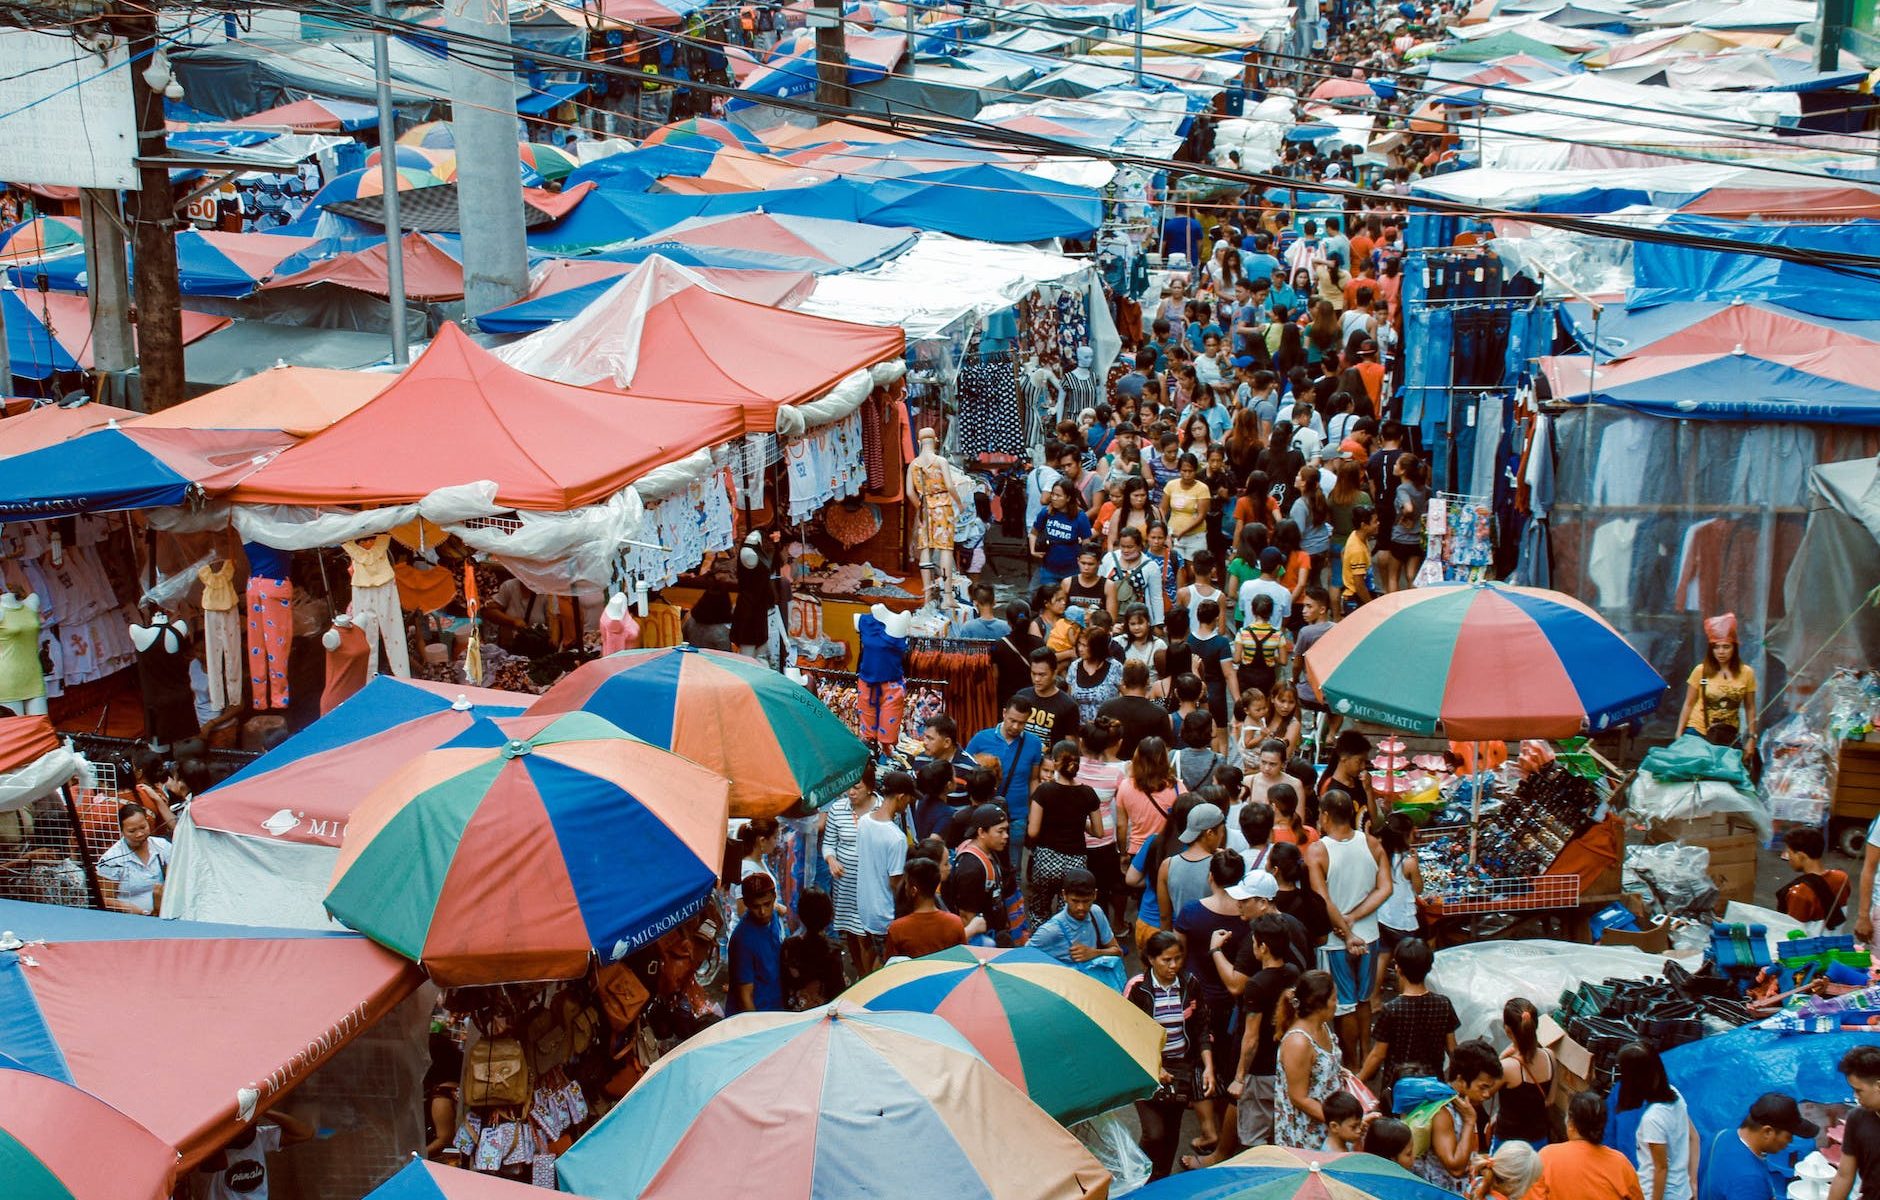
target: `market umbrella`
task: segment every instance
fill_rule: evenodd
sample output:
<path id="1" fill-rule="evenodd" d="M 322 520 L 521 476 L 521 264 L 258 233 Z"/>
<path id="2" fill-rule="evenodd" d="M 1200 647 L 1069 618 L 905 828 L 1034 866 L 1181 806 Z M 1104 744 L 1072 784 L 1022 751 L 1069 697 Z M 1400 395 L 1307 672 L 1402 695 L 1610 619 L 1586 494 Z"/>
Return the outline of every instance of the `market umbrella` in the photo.
<path id="1" fill-rule="evenodd" d="M 760 154 L 769 154 L 769 149 L 757 135 L 738 122 L 708 117 L 694 117 L 664 125 L 649 134 L 641 145 L 652 146 L 666 143 L 699 145 L 713 143 L 728 148 L 738 148 Z"/>
<path id="2" fill-rule="evenodd" d="M 177 1163 L 176 1151 L 141 1125 L 88 1092 L 32 1070 L 11 1057 L 0 1055 L 0 1173 L 8 1200 L 164 1200 L 170 1195 Z"/>
<path id="3" fill-rule="evenodd" d="M 578 165 L 568 153 L 551 145 L 525 142 L 519 144 L 519 155 L 522 162 L 533 169 L 543 182 L 553 184 L 565 179 Z"/>
<path id="4" fill-rule="evenodd" d="M 77 252 L 83 248 L 83 234 L 79 224 L 74 218 L 40 215 L 0 231 L 0 262 L 22 262 L 35 261 L 51 256 Z"/>
<path id="5" fill-rule="evenodd" d="M 1141 1200 L 1441 1200 L 1454 1194 L 1424 1181 L 1393 1162 L 1370 1154 L 1311 1151 L 1269 1146 L 1250 1149 L 1218 1165 L 1166 1177 L 1131 1194 Z"/>
<path id="6" fill-rule="evenodd" d="M 1334 627 L 1306 653 L 1306 672 L 1326 704 L 1337 714 L 1426 735 L 1440 731 L 1454 740 L 1563 738 L 1601 729 L 1653 711 L 1666 688 L 1665 680 L 1601 617 L 1584 603 L 1558 592 L 1486 582 L 1405 589 L 1376 599 Z"/>
<path id="7" fill-rule="evenodd" d="M 394 144 L 395 161 L 400 168 L 408 168 L 444 177 L 439 170 L 444 164 L 454 161 L 455 155 L 452 150 L 440 148 L 430 148 L 405 144 Z M 369 168 L 376 168 L 382 160 L 382 150 L 375 148 L 366 156 L 365 165 Z"/>
<path id="8" fill-rule="evenodd" d="M 943 1019 L 925 1013 L 875 1012 L 840 1002 L 802 1013 L 740 1014 L 698 1033 L 656 1063 L 621 1102 L 557 1161 L 561 1187 L 604 1200 L 681 1200 L 746 1193 L 757 1178 L 768 1200 L 809 1200 L 813 1197 L 891 1195 L 898 1200 L 1104 1200 L 1110 1176 L 1085 1148 L 982 1059 L 967 1040 Z"/>
<path id="9" fill-rule="evenodd" d="M 755 660 L 729 653 L 684 646 L 660 649 L 629 650 L 581 665 L 554 685 L 529 708 L 532 715 L 582 710 L 597 714 L 635 736 L 688 758 L 731 781 L 730 812 L 735 817 L 774 816 L 799 802 L 810 811 L 832 801 L 861 779 L 868 749 L 813 693 Z"/>
<path id="10" fill-rule="evenodd" d="M 590 713 L 477 721 L 451 741 L 416 758 L 365 798 L 351 816 L 324 905 L 343 923 L 425 967 L 442 987 L 576 977 L 586 971 L 591 955 L 610 962 L 655 938 L 699 907 L 715 883 L 723 854 L 727 784 L 708 771 L 630 736 Z"/>
<path id="11" fill-rule="evenodd" d="M 454 131 L 450 122 L 439 120 L 416 124 L 397 138 L 398 144 L 417 147 L 450 149 L 455 147 Z"/>
<path id="12" fill-rule="evenodd" d="M 362 1200 L 533 1200 L 540 1200 L 550 1193 L 540 1188 L 471 1170 L 461 1169 L 415 1158 L 401 1170 L 365 1196 Z"/>
<path id="13" fill-rule="evenodd" d="M 1368 104 L 1376 100 L 1376 94 L 1368 84 L 1360 80 L 1350 78 L 1334 77 L 1325 80 L 1312 89 L 1308 96 L 1308 101 L 1326 102 L 1356 97 L 1361 98 Z"/>
<path id="14" fill-rule="evenodd" d="M 328 183 L 309 201 L 308 208 L 318 209 L 330 204 L 383 194 L 383 175 L 377 166 L 341 174 Z M 397 170 L 398 190 L 403 191 L 435 186 L 445 182 L 429 171 L 401 165 Z"/>
<path id="15" fill-rule="evenodd" d="M 927 1012 L 945 1018 L 1001 1073 L 1061 1123 L 1069 1125 L 1150 1095 L 1157 1089 L 1165 1033 L 1160 1025 L 1103 983 L 1034 950 L 957 947 L 917 959 L 890 964 L 849 988 L 841 998 L 877 1010 Z"/>

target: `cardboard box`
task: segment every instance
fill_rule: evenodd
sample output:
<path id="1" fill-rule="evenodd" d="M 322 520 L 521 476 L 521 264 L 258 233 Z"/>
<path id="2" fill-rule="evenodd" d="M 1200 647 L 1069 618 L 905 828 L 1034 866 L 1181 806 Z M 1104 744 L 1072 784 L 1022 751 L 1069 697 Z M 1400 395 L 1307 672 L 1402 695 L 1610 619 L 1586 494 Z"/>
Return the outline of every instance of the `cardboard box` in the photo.
<path id="1" fill-rule="evenodd" d="M 1573 1097 L 1589 1089 L 1592 1064 L 1590 1052 L 1572 1038 L 1548 1014 L 1542 1014 L 1537 1027 L 1538 1042 L 1553 1054 L 1555 1069 L 1553 1106 L 1564 1115 Z"/>
<path id="2" fill-rule="evenodd" d="M 1637 931 L 1614 929 L 1606 930 L 1599 940 L 1602 945 L 1634 947 L 1650 954 L 1661 954 L 1668 951 L 1670 943 L 1669 921 L 1662 918 L 1655 923 L 1644 925 Z"/>

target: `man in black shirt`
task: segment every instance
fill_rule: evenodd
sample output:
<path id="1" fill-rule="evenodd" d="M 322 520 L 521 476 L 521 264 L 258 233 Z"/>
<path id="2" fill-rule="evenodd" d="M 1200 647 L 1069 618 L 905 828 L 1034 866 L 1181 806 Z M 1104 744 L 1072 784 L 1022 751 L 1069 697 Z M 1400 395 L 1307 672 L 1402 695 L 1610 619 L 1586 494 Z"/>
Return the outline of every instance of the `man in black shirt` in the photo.
<path id="1" fill-rule="evenodd" d="M 1143 738 L 1153 736 L 1172 742 L 1172 730 L 1168 711 L 1164 706 L 1148 697 L 1150 674 L 1148 665 L 1139 661 L 1125 662 L 1121 678 L 1121 695 L 1104 702 L 1099 708 L 1097 715 L 1116 720 L 1121 728 L 1118 750 L 1119 758 L 1126 761 L 1132 759 L 1137 745 Z"/>
<path id="2" fill-rule="evenodd" d="M 1240 959 L 1248 976 L 1240 997 L 1243 1026 L 1239 1066 L 1229 1090 L 1237 1099 L 1237 1131 L 1242 1144 L 1249 1148 L 1271 1143 L 1274 1126 L 1277 1044 L 1276 1011 L 1280 997 L 1296 983 L 1301 972 L 1287 960 L 1291 950 L 1292 931 L 1285 924 L 1292 920 L 1275 911 L 1255 919 L 1250 936 L 1243 944 Z"/>
<path id="3" fill-rule="evenodd" d="M 967 782 L 978 766 L 976 760 L 961 747 L 958 741 L 957 723 L 945 713 L 939 713 L 927 719 L 923 727 L 922 738 L 924 753 L 915 757 L 913 764 L 916 770 L 932 762 L 946 763 L 952 768 L 953 780 L 948 790 L 948 802 L 956 807 L 966 803 Z"/>
<path id="4" fill-rule="evenodd" d="M 1001 804 L 985 804 L 972 811 L 968 818 L 971 836 L 959 846 L 945 889 L 947 902 L 960 919 L 970 922 L 975 915 L 984 918 L 987 933 L 1000 947 L 1013 945 L 1007 902 L 1011 893 L 1006 874 L 1005 860 L 1010 830 L 1010 818 Z"/>
<path id="5" fill-rule="evenodd" d="M 1031 711 L 1026 723 L 1026 730 L 1039 739 L 1047 753 L 1059 740 L 1076 739 L 1081 728 L 1078 706 L 1059 685 L 1058 676 L 1059 664 L 1055 652 L 1043 646 L 1029 654 L 1032 687 L 1020 690 L 1013 698 L 1013 705 L 1027 705 Z"/>

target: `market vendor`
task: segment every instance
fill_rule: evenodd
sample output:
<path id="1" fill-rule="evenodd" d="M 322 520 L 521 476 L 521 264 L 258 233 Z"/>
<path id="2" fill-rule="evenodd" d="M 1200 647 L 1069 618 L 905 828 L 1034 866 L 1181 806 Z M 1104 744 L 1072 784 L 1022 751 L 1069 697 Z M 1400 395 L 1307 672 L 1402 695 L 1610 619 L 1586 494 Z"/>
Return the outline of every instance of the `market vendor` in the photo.
<path id="1" fill-rule="evenodd" d="M 1704 628 L 1708 643 L 1704 659 L 1689 675 L 1687 694 L 1676 728 L 1703 736 L 1716 745 L 1741 746 L 1747 759 L 1756 754 L 1756 680 L 1754 670 L 1741 661 L 1735 616 L 1732 612 L 1705 619 Z"/>
<path id="2" fill-rule="evenodd" d="M 1775 1200 L 1774 1180 L 1765 1159 L 1786 1149 L 1794 1138 L 1814 1139 L 1820 1131 L 1817 1125 L 1804 1119 L 1796 1101 L 1789 1096 L 1771 1092 L 1759 1097 L 1751 1106 L 1738 1129 L 1718 1131 L 1708 1147 L 1698 1200 Z"/>

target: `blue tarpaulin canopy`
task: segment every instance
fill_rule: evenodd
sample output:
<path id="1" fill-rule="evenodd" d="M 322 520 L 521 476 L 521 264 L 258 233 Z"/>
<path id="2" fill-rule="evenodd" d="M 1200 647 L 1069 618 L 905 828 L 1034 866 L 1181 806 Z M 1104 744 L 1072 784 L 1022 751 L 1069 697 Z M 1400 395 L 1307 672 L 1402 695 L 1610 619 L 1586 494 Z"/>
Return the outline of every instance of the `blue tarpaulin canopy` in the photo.
<path id="1" fill-rule="evenodd" d="M 107 428 L 7 459 L 0 481 L 0 521 L 41 519 L 47 517 L 178 505 L 188 497 L 192 485 L 209 487 L 232 483 L 256 467 L 256 460 L 295 441 L 280 431 L 147 428 L 121 429 Z"/>
<path id="2" fill-rule="evenodd" d="M 176 236 L 179 288 L 182 294 L 192 296 L 239 297 L 250 295 L 269 274 L 288 274 L 305 266 L 315 252 L 306 240 L 265 233 L 207 233 L 186 229 Z M 39 275 L 43 274 L 50 291 L 88 291 L 86 256 L 75 254 L 9 269 L 8 276 L 16 287 L 28 290 L 37 289 Z M 246 266 L 219 248 L 216 239 L 228 239 L 230 245 L 239 244 L 250 262 Z M 257 265 L 269 268 L 259 275 L 250 269 Z M 267 251 L 278 250 L 282 257 L 273 260 Z"/>
<path id="3" fill-rule="evenodd" d="M 1880 1039 L 1870 1032 L 1794 1033 L 1768 1031 L 1751 1026 L 1713 1035 L 1668 1051 L 1662 1056 L 1669 1080 L 1683 1097 L 1707 1161 L 1711 1146 L 1721 1132 L 1735 1130 L 1744 1119 L 1751 1103 L 1764 1093 L 1777 1092 L 1798 1100 L 1833 1104 L 1851 1101 L 1851 1089 L 1835 1065 L 1853 1047 L 1880 1045 Z M 1718 1080 L 1731 1080 L 1731 1086 L 1714 1086 Z"/>
<path id="4" fill-rule="evenodd" d="M 0 290 L 0 311 L 5 311 L 6 359 L 13 374 L 33 379 L 42 379 L 59 372 L 77 371 L 80 367 L 64 345 L 51 336 L 45 324 L 32 315 L 16 291 Z M 82 263 L 84 256 L 74 256 Z"/>
<path id="5" fill-rule="evenodd" d="M 1805 312 L 1836 316 L 1880 311 L 1880 271 L 1833 265 L 1833 256 L 1849 254 L 1880 255 L 1880 221 L 1864 220 L 1831 224 L 1786 224 L 1736 221 L 1675 214 L 1662 225 L 1662 230 L 1767 246 L 1781 246 L 1819 251 L 1825 260 L 1822 266 L 1681 245 L 1641 242 L 1633 247 L 1634 279 L 1627 305 L 1634 308 L 1671 301 L 1749 298 L 1768 300 Z"/>

